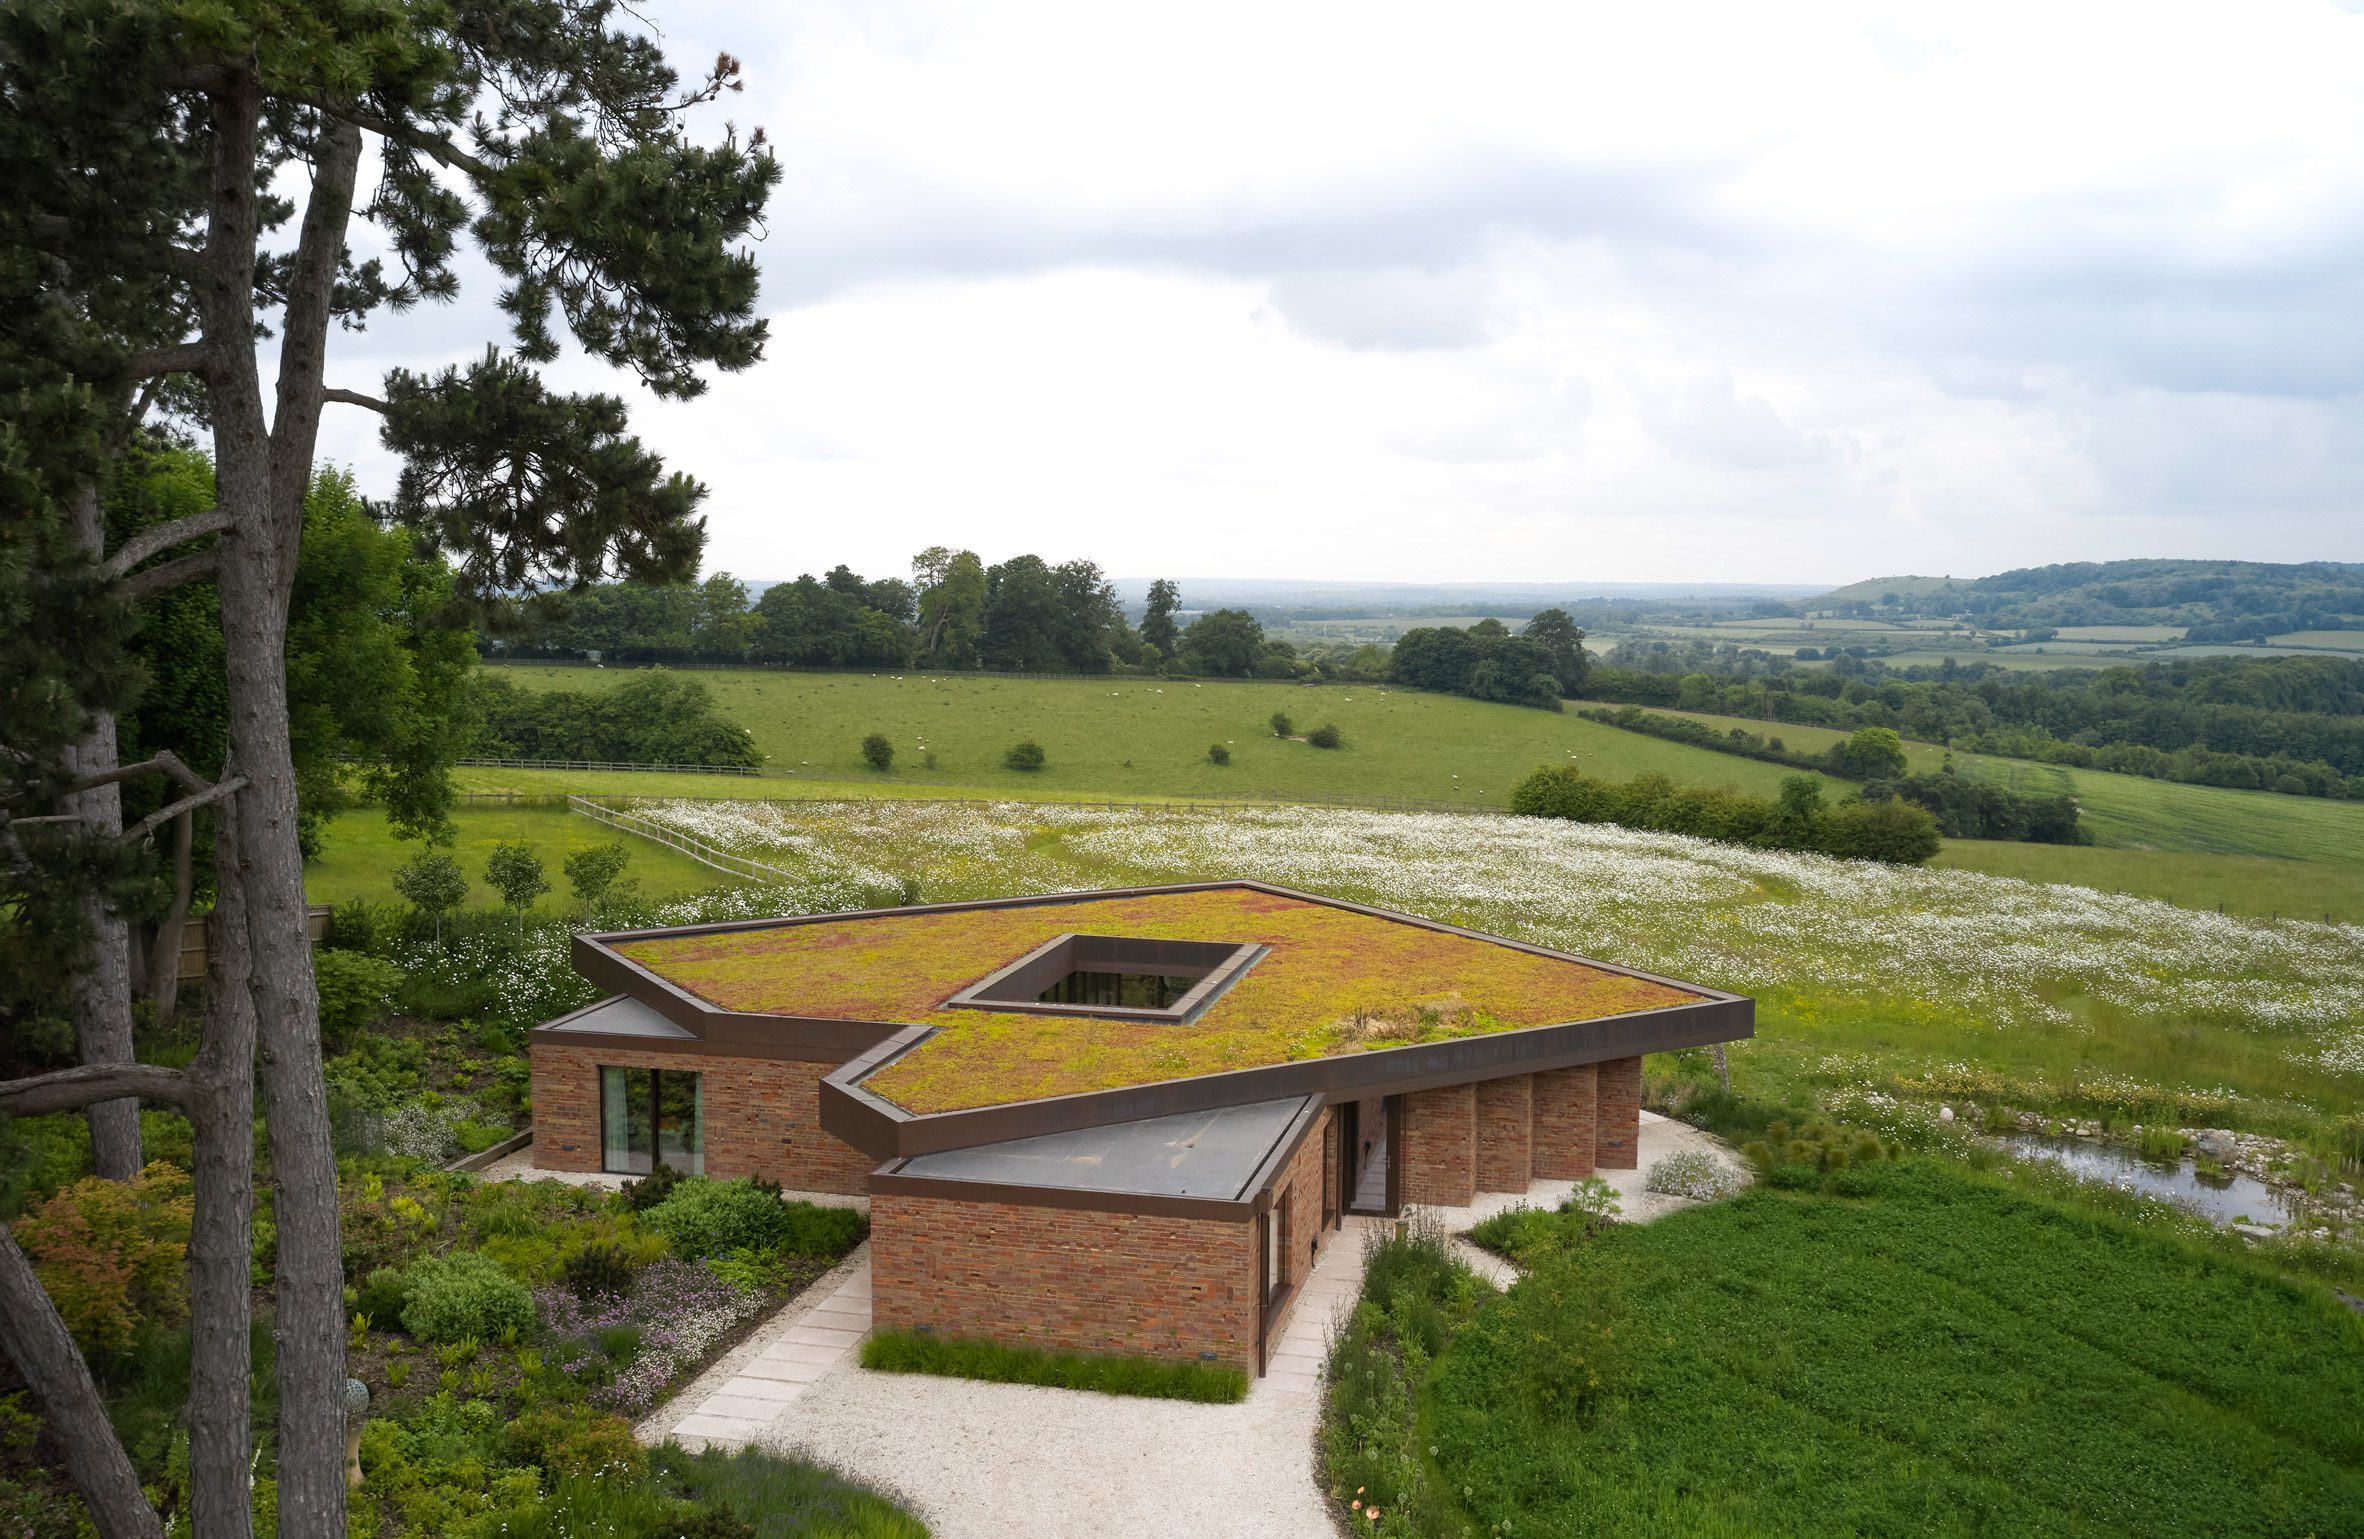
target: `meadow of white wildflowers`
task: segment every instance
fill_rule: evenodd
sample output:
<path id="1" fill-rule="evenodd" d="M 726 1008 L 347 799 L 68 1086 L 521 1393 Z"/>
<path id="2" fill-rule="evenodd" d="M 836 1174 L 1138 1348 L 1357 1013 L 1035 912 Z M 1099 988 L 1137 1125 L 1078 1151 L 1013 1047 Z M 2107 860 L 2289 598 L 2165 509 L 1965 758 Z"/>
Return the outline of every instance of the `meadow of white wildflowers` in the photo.
<path id="1" fill-rule="evenodd" d="M 795 873 L 796 885 L 739 900 L 800 912 L 888 900 L 907 881 L 928 899 L 1227 877 L 1258 879 L 1363 900 L 1742 991 L 1807 988 L 1819 997 L 1875 999 L 1994 1028 L 2077 1022 L 2076 996 L 2157 1018 L 2184 1019 L 2284 1038 L 2291 1057 L 2338 1071 L 2364 1067 L 2364 927 L 2252 920 L 2189 910 L 2152 900 L 1956 871 L 1881 866 L 1593 825 L 1483 815 L 1382 813 L 1312 808 L 1171 812 L 972 802 L 731 803 L 650 801 L 634 812 Z"/>

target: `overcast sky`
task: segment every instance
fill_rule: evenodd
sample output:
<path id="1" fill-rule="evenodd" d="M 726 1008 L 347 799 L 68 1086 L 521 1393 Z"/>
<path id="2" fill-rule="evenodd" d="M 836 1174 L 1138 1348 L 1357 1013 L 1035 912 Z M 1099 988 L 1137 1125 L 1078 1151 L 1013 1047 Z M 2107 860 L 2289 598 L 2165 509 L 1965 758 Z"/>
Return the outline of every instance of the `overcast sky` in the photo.
<path id="1" fill-rule="evenodd" d="M 1113 573 L 1406 579 L 1833 581 L 2147 555 L 2364 560 L 2364 5 L 2272 0 L 2198 4 L 1485 4 L 930 6 L 856 2 L 644 7 L 687 73 L 725 46 L 747 63 L 748 91 L 715 114 L 766 128 L 786 170 L 761 248 L 769 358 L 680 405 L 578 363 L 565 381 L 627 394 L 646 440 L 711 487 L 709 568 L 774 579 L 843 562 L 884 576 L 929 543 L 1095 558 Z M 465 359 L 496 331 L 483 282 L 460 305 L 339 340 L 331 380 Z M 322 447 L 383 493 L 393 476 L 366 413 L 333 407 Z"/>

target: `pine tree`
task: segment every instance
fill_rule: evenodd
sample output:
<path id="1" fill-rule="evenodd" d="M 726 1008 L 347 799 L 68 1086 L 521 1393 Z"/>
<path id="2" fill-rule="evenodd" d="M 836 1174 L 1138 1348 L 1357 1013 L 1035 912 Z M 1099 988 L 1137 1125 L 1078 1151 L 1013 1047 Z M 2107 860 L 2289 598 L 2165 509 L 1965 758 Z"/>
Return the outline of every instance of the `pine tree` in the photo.
<path id="1" fill-rule="evenodd" d="M 488 605 L 527 588 L 690 576 L 702 544 L 701 489 L 632 439 L 620 400 L 551 391 L 534 370 L 558 356 L 560 334 L 667 398 L 696 395 L 705 369 L 744 369 L 762 354 L 755 262 L 744 248 L 779 174 L 759 136 L 693 142 L 684 115 L 739 85 L 729 56 L 686 85 L 613 0 L 452 0 L 438 7 L 262 0 L 15 0 L 0 19 L 0 386 L 79 392 L 91 454 L 50 497 L 85 569 L 101 572 L 122 600 L 208 579 L 220 592 L 229 737 L 223 771 L 173 804 L 215 818 L 214 982 L 199 1062 L 184 1074 L 103 1056 L 82 1068 L 0 1086 L 0 1111 L 70 1110 L 137 1094 L 194 1108 L 199 1213 L 192 1244 L 191 1528 L 202 1539 L 248 1535 L 245 1269 L 249 1175 L 227 1133 L 250 1145 L 235 1088 L 259 1084 L 275 1185 L 279 1532 L 311 1539 L 344 1535 L 342 1267 L 314 985 L 306 929 L 285 659 L 291 588 L 322 410 L 336 404 L 381 413 L 383 441 L 406 461 L 392 508 L 450 556 L 465 593 Z M 12 1244 L 0 1246 L 0 1337 L 74 1454 L 68 1466 L 104 1535 L 160 1532 L 77 1358 L 57 1353 L 56 1318 Z M 456 292 L 463 237 L 498 273 L 514 349 L 425 376 L 396 370 L 373 393 L 328 382 L 331 334 Z M 110 463 L 153 414 L 171 413 L 210 437 L 218 503 L 109 550 L 86 536 Z M 87 702 L 77 744 L 49 750 L 60 798 L 102 797 L 130 771 L 87 769 L 113 757 L 111 716 Z M 128 952 L 101 939 L 75 978 L 117 1000 L 129 991 Z M 378 225 L 391 261 L 357 260 L 348 242 L 355 219 Z M 357 174 L 373 143 L 381 175 L 365 192 Z"/>

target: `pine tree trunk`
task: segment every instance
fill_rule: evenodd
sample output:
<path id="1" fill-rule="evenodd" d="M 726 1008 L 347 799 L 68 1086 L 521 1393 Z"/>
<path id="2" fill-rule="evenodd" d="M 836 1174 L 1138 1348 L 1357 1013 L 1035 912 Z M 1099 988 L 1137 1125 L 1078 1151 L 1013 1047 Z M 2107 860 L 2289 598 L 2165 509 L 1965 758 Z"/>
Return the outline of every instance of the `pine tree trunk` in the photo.
<path id="1" fill-rule="evenodd" d="M 236 797 L 216 813 L 216 857 L 220 898 L 215 911 L 217 943 L 211 954 L 206 1033 L 191 1072 L 195 1091 L 189 1110 L 195 1132 L 193 1171 L 196 1203 L 189 1250 L 192 1362 L 187 1418 L 190 1437 L 190 1514 L 197 1539 L 251 1539 L 252 1519 L 248 1482 L 250 1431 L 252 1201 L 255 1023 L 243 885 L 233 868 L 239 847 Z"/>
<path id="2" fill-rule="evenodd" d="M 337 1187 L 320 1047 L 316 987 L 308 938 L 284 659 L 287 617 L 317 434 L 330 292 L 350 210 L 360 146 L 358 130 L 330 123 L 320 130 L 301 240 L 289 274 L 274 419 L 266 429 L 254 349 L 223 347 L 209 366 L 218 502 L 236 511 L 237 523 L 223 535 L 217 580 L 224 633 L 229 752 L 249 784 L 236 798 L 234 848 L 219 869 L 234 874 L 244 912 L 264 1116 L 269 1138 L 277 1248 L 273 1290 L 279 1402 L 279 1533 L 282 1539 L 345 1539 L 343 1274 Z M 252 185 L 260 97 L 249 82 L 215 99 L 217 156 L 208 249 L 216 300 L 205 316 L 208 339 L 238 335 L 253 313 L 254 202 Z"/>
<path id="3" fill-rule="evenodd" d="M 112 1427 L 88 1367 L 11 1232 L 0 1225 L 0 1344 L 38 1399 L 42 1412 L 62 1451 L 67 1472 L 81 1494 L 102 1539 L 161 1539 L 161 1526 Z"/>
<path id="4" fill-rule="evenodd" d="M 83 900 L 84 919 L 93 934 L 89 965 L 75 972 L 69 986 L 69 1006 L 80 1062 L 91 1067 L 134 1059 L 129 925 L 98 893 Z M 96 1174 L 108 1180 L 130 1181 L 143 1164 L 136 1099 L 98 1103 L 87 1109 Z M 120 785 L 112 783 L 66 797 L 59 810 L 82 817 L 87 838 L 108 839 L 122 828 Z M 112 710 L 99 710 L 74 750 L 71 767 L 78 776 L 99 773 L 117 768 L 117 724 Z M 80 548 L 95 561 L 104 555 L 104 523 L 96 486 L 87 484 L 77 492 L 70 509 L 71 529 Z"/>

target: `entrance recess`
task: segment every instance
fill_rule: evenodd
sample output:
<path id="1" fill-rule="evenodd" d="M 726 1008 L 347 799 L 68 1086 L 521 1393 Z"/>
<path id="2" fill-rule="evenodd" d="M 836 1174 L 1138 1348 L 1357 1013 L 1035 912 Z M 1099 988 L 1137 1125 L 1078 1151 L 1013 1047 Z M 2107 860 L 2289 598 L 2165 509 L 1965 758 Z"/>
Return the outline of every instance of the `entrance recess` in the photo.
<path id="1" fill-rule="evenodd" d="M 1349 1213 L 1392 1217 L 1398 1212 L 1401 1153 L 1401 1096 L 1388 1096 L 1341 1103 L 1338 1108 L 1342 1132 L 1340 1169 L 1341 1205 Z"/>

